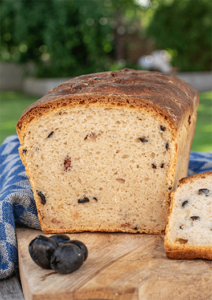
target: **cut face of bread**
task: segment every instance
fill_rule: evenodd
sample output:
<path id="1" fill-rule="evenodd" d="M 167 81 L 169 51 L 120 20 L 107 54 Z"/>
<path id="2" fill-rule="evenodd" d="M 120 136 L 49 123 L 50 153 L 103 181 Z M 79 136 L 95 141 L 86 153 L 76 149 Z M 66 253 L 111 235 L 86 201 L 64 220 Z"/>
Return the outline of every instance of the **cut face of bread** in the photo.
<path id="1" fill-rule="evenodd" d="M 188 165 L 190 149 L 195 127 L 198 96 L 193 88 L 181 82 L 169 77 L 148 72 L 132 71 L 123 71 L 94 74 L 78 77 L 54 89 L 24 112 L 17 125 L 17 129 L 21 143 L 19 151 L 33 190 L 42 230 L 46 232 L 109 231 L 160 233 L 164 232 L 167 221 L 169 206 L 169 196 L 181 177 L 186 176 Z M 146 78 L 149 73 L 150 79 Z"/>
<path id="2" fill-rule="evenodd" d="M 201 258 L 212 259 L 212 172 L 206 172 L 208 173 L 203 173 L 182 179 L 180 185 L 172 195 L 171 212 L 168 225 L 166 230 L 165 249 L 168 257 L 173 258 L 187 258 L 185 259 Z"/>
<path id="3" fill-rule="evenodd" d="M 25 137 L 25 141 L 21 149 L 24 154 L 29 174 L 33 174 L 34 178 L 32 183 L 40 210 L 42 221 L 49 230 L 65 229 L 86 230 L 127 230 L 131 231 L 144 230 L 155 232 L 163 230 L 166 223 L 166 216 L 163 212 L 168 210 L 167 198 L 173 183 L 170 177 L 174 152 L 171 132 L 163 121 L 152 115 L 127 109 L 103 108 L 83 108 L 79 107 L 70 109 L 60 109 L 51 114 L 41 117 L 39 122 L 32 122 Z"/>

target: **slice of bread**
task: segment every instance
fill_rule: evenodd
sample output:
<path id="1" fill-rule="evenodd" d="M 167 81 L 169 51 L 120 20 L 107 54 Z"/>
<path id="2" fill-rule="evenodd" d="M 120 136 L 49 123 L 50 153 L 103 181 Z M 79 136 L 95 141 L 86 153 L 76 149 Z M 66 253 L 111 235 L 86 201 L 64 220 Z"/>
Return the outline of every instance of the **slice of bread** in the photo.
<path id="1" fill-rule="evenodd" d="M 180 180 L 180 184 L 176 191 L 171 194 L 171 204 L 169 220 L 166 230 L 165 243 L 165 248 L 166 254 L 169 258 L 178 259 L 192 259 L 197 258 L 212 259 L 212 172 L 206 172 L 187 177 Z"/>
<path id="2" fill-rule="evenodd" d="M 190 149 L 194 133 L 198 100 L 198 92 L 191 86 L 185 82 L 171 75 L 166 75 L 156 72 L 137 71 L 126 69 L 121 71 L 100 73 L 81 76 L 70 80 L 48 92 L 45 96 L 30 106 L 21 116 L 17 125 L 17 130 L 21 144 L 19 151 L 32 187 L 37 206 L 39 219 L 44 232 L 111 231 L 157 233 L 164 233 L 169 209 L 169 195 L 178 183 L 179 179 L 187 175 Z"/>

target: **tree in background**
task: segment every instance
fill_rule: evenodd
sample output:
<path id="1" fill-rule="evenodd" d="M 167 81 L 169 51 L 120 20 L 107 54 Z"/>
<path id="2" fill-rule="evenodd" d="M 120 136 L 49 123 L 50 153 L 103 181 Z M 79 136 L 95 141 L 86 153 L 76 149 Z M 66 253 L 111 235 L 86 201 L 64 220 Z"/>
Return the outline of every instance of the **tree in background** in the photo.
<path id="1" fill-rule="evenodd" d="M 24 63 L 32 62 L 36 67 L 36 77 L 67 77 L 108 70 L 114 70 L 126 67 L 139 68 L 136 63 L 140 56 L 149 54 L 155 49 L 166 50 L 172 55 L 172 65 L 180 71 L 205 71 L 211 69 L 211 49 L 212 5 L 210 0 L 51 0 L 47 1 L 27 0 L 0 0 L 0 9 L 1 28 L 0 37 L 0 61 Z"/>
<path id="2" fill-rule="evenodd" d="M 212 4 L 211 0 L 153 0 L 151 1 L 158 4 L 147 28 L 147 34 L 155 39 L 155 47 L 168 50 L 172 56 L 172 65 L 176 67 L 181 71 L 204 71 L 211 70 L 212 62 L 212 56 L 211 52 L 212 48 Z"/>
<path id="3" fill-rule="evenodd" d="M 141 11 L 141 7 L 133 0 L 85 0 L 70 0 L 66 1 L 54 0 L 49 1 L 25 0 L 15 2 L 11 0 L 2 0 L 0 3 L 0 17 L 2 21 L 1 40 L 0 46 L 1 50 L 0 59 L 3 61 L 13 61 L 21 63 L 32 62 L 36 65 L 36 76 L 42 77 L 76 76 L 82 74 L 96 72 L 126 66 L 121 63 L 124 57 L 123 52 L 123 45 L 120 38 L 125 32 L 132 33 L 136 30 L 135 25 L 139 20 L 138 12 Z"/>

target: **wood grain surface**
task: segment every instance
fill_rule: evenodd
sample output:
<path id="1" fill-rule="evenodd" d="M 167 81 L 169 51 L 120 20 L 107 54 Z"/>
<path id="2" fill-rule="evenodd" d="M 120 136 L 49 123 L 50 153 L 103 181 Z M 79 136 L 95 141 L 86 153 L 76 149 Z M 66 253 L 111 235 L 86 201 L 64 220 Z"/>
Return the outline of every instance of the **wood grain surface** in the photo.
<path id="1" fill-rule="evenodd" d="M 60 274 L 56 273 L 52 270 L 44 270 L 37 266 L 31 259 L 28 252 L 28 245 L 30 241 L 38 235 L 43 233 L 36 230 L 18 228 L 17 233 L 20 274 L 25 300 L 64 300 L 68 299 L 81 300 L 99 300 L 103 299 L 112 300 L 184 300 L 205 300 L 212 299 L 212 261 L 202 260 L 171 260 L 166 257 L 163 244 L 163 236 L 140 234 L 108 233 L 85 233 L 69 234 L 70 238 L 80 240 L 87 245 L 89 252 L 88 258 L 80 269 L 71 274 Z"/>

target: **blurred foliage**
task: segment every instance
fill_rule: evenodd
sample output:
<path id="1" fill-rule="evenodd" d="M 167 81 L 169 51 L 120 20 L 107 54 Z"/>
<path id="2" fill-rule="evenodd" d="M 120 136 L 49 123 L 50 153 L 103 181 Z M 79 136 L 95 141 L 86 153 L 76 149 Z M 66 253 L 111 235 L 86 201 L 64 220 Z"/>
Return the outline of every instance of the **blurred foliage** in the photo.
<path id="1" fill-rule="evenodd" d="M 212 62 L 212 56 L 211 52 L 212 48 L 212 4 L 211 0 L 152 0 L 152 4 L 156 4 L 156 9 L 152 12 L 151 19 L 147 27 L 147 34 L 155 39 L 155 47 L 167 50 L 172 56 L 172 65 L 178 68 L 179 71 L 204 71 L 211 70 Z"/>
<path id="2" fill-rule="evenodd" d="M 138 69 L 138 65 L 135 63 L 140 52 L 156 49 L 165 49 L 172 55 L 172 65 L 180 71 L 206 71 L 211 69 L 212 29 L 212 0 L 50 0 L 46 1 L 28 0 L 0 0 L 0 17 L 1 21 L 0 44 L 0 61 L 26 63 L 32 62 L 36 67 L 36 77 L 67 77 L 108 70 L 116 70 L 126 67 Z M 130 61 L 125 57 L 130 51 L 135 59 Z M 148 41 L 144 39 L 144 30 L 148 37 Z M 145 49 L 144 43 L 149 43 L 150 47 Z M 135 52 L 136 45 L 140 45 Z M 134 37 L 133 41 L 128 36 Z M 143 53 L 142 55 L 151 53 Z"/>
<path id="3" fill-rule="evenodd" d="M 0 5 L 1 33 L 0 38 L 0 60 L 5 61 L 11 61 L 22 63 L 33 62 L 36 66 L 36 75 L 39 77 L 50 77 L 75 76 L 83 74 L 126 67 L 134 67 L 134 66 L 122 61 L 117 62 L 116 51 L 117 44 L 116 35 L 122 35 L 126 32 L 136 32 L 135 21 L 139 19 L 139 12 L 143 8 L 133 0 L 76 0 L 56 0 L 42 1 L 32 0 L 28 1 L 24 0 L 15 1 L 11 0 L 1 0 Z"/>

